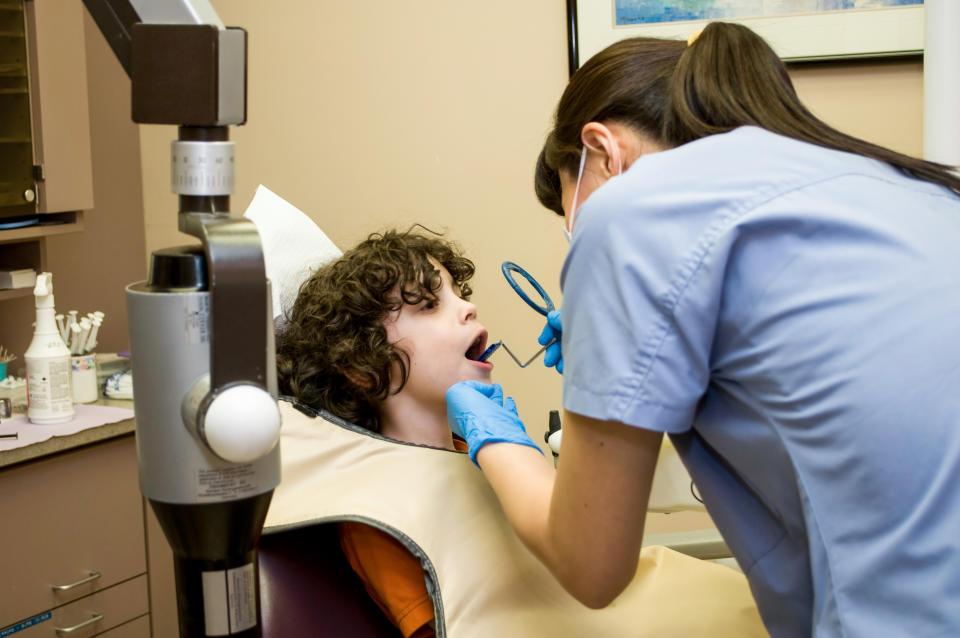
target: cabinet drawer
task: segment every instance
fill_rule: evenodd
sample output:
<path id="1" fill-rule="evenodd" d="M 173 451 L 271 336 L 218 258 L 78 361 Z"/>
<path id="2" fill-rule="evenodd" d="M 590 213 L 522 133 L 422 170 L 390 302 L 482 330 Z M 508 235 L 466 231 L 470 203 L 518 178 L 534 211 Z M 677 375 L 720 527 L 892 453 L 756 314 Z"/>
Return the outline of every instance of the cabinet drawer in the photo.
<path id="1" fill-rule="evenodd" d="M 142 575 L 63 606 L 30 618 L 31 625 L 9 635 L 19 638 L 86 638 L 97 635 L 120 636 L 149 636 L 149 622 L 146 623 L 147 633 L 126 633 L 127 624 L 134 620 L 148 619 L 147 577 Z M 15 624 L 4 629 L 11 630 L 18 628 Z"/>
<path id="2" fill-rule="evenodd" d="M 139 491 L 134 436 L 126 436 L 0 471 L 0 506 L 4 519 L 0 534 L 0 575 L 0 627 L 54 608 L 146 572 L 142 501 Z M 67 586 L 87 579 L 93 571 L 100 577 L 64 590 L 56 590 L 52 586 Z"/>
<path id="3" fill-rule="evenodd" d="M 144 615 L 130 622 L 98 635 L 98 638 L 151 638 L 150 620 L 150 616 Z"/>

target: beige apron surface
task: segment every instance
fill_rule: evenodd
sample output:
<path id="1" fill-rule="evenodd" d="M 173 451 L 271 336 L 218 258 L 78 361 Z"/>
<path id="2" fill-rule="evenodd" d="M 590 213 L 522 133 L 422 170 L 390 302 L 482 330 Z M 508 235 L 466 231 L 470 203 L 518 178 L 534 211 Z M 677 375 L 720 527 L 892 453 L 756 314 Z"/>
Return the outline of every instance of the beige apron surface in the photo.
<path id="1" fill-rule="evenodd" d="M 283 420 L 281 443 L 282 479 L 273 496 L 265 527 L 265 534 L 319 522 L 348 519 L 370 521 L 391 532 L 423 558 L 428 575 L 435 575 L 440 597 L 434 596 L 438 635 L 451 638 L 488 637 L 631 637 L 635 636 L 718 637 L 767 636 L 743 575 L 726 567 L 695 559 L 662 547 L 643 548 L 635 579 L 612 605 L 602 610 L 590 610 L 571 597 L 515 535 L 487 481 L 466 454 L 394 442 L 317 417 L 308 416 L 281 400 Z"/>

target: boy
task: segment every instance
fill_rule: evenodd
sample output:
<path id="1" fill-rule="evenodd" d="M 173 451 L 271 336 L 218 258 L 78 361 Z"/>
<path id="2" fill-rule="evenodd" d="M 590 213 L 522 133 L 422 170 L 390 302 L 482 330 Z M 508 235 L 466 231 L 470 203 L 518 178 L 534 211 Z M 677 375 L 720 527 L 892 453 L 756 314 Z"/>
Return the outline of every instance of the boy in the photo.
<path id="1" fill-rule="evenodd" d="M 488 384 L 493 366 L 476 360 L 486 349 L 487 332 L 478 321 L 468 282 L 475 269 L 454 244 L 415 232 L 374 234 L 337 261 L 319 269 L 304 283 L 278 337 L 277 360 L 281 393 L 404 444 L 394 444 L 334 425 L 325 418 L 312 419 L 293 409 L 284 422 L 284 479 L 273 498 L 267 525 L 279 530 L 309 521 L 367 519 L 378 526 L 339 522 L 340 538 L 345 555 L 375 601 L 406 637 L 434 636 L 434 602 L 426 590 L 425 571 L 438 594 L 437 623 L 451 636 L 542 636 L 733 635 L 745 637 L 766 635 L 742 574 L 657 547 L 645 548 L 636 577 L 617 604 L 601 611 L 587 609 L 568 594 L 510 530 L 492 491 L 468 460 L 444 450 L 467 450 L 450 432 L 446 414 L 446 391 L 451 385 L 468 379 Z M 395 530 L 410 543 L 403 545 L 378 527 Z M 407 547 L 422 549 L 423 565 Z"/>
<path id="2" fill-rule="evenodd" d="M 389 231 L 373 235 L 335 261 L 319 269 L 304 283 L 277 339 L 277 363 L 280 392 L 395 440 L 465 452 L 462 441 L 454 440 L 447 422 L 445 392 L 454 383 L 466 380 L 489 382 L 493 364 L 476 361 L 486 348 L 487 332 L 477 319 L 477 309 L 469 300 L 474 266 L 452 242 L 418 233 Z M 432 636 L 433 606 L 426 588 L 421 563 L 391 536 L 373 527 L 357 523 L 340 523 L 341 544 L 349 561 L 378 605 L 406 637 Z"/>

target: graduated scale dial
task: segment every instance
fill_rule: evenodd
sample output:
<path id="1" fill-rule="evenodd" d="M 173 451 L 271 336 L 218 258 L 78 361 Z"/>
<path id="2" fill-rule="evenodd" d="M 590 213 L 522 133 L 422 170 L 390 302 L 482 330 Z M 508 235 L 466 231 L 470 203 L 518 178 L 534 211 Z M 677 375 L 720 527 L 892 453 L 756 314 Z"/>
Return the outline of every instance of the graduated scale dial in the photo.
<path id="1" fill-rule="evenodd" d="M 171 146 L 171 187 L 173 192 L 182 195 L 209 196 L 230 195 L 234 188 L 234 143 L 230 141 L 172 141 Z"/>

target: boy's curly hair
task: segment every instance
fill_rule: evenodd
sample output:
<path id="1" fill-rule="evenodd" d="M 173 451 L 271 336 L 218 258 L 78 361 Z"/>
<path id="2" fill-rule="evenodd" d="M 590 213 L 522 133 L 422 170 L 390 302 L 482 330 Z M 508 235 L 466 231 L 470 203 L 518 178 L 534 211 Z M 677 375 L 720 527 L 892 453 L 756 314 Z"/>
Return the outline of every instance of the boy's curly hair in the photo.
<path id="1" fill-rule="evenodd" d="M 276 359 L 280 392 L 370 430 L 379 431 L 379 404 L 390 395 L 392 366 L 400 371 L 396 393 L 404 387 L 409 373 L 409 359 L 406 353 L 388 342 L 384 321 L 390 313 L 399 310 L 403 304 L 416 304 L 435 297 L 442 284 L 441 274 L 427 258 L 432 257 L 451 273 L 453 285 L 466 300 L 473 293 L 467 283 L 475 271 L 474 265 L 455 243 L 411 231 L 403 232 L 391 230 L 371 235 L 336 261 L 319 268 L 302 284 L 295 302 L 278 334 Z"/>

